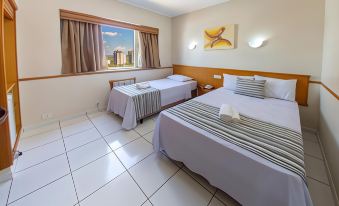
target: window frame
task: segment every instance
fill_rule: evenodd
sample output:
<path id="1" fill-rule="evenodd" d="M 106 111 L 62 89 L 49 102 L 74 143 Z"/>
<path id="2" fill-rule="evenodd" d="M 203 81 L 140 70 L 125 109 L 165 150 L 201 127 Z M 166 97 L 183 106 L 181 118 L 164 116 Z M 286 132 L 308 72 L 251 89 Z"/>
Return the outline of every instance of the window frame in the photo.
<path id="1" fill-rule="evenodd" d="M 137 33 L 138 31 L 130 29 L 127 30 L 131 30 L 133 33 L 133 54 L 133 65 L 131 66 L 125 66 L 109 67 L 109 65 L 108 64 L 107 70 L 126 70 L 131 69 L 140 68 L 137 61 L 136 61 L 138 57 L 137 57 L 139 54 L 139 40 L 137 36 Z M 115 27 L 116 28 L 121 29 L 125 29 L 127 28 L 123 28 L 109 25 L 105 24 L 101 24 L 101 26 Z M 107 58 L 107 53 L 106 56 Z"/>
<path id="2" fill-rule="evenodd" d="M 116 71 L 133 70 L 140 69 L 139 60 L 138 58 L 139 52 L 136 50 L 140 48 L 138 46 L 136 49 L 137 32 L 142 32 L 155 34 L 159 34 L 159 29 L 157 28 L 141 25 L 134 24 L 126 22 L 105 18 L 87 14 L 71 11 L 63 9 L 60 9 L 60 19 L 72 20 L 77 21 L 83 22 L 103 25 L 107 26 L 118 27 L 118 28 L 134 30 L 134 67 L 107 67 L 106 71 Z M 139 41 L 138 44 L 139 46 Z"/>

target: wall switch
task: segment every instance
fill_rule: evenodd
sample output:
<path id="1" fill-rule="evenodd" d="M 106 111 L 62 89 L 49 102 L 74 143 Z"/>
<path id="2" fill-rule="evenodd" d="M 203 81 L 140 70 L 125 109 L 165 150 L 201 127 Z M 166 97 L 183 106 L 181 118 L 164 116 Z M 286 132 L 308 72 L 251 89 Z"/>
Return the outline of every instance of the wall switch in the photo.
<path id="1" fill-rule="evenodd" d="M 222 79 L 222 76 L 220 75 L 214 75 L 213 78 L 216 79 Z"/>

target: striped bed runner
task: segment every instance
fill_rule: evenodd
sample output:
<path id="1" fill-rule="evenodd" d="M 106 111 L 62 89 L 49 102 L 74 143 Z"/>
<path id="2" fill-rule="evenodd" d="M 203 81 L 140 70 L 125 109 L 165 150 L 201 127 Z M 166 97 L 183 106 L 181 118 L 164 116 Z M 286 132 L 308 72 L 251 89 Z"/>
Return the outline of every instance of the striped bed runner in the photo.
<path id="1" fill-rule="evenodd" d="M 136 119 L 139 120 L 161 110 L 161 103 L 160 90 L 151 87 L 144 89 L 137 89 L 135 84 L 130 85 L 114 87 L 114 89 L 115 89 L 131 97 L 132 97 L 133 102 L 135 107 L 136 115 Z"/>
<path id="2" fill-rule="evenodd" d="M 293 172 L 298 175 L 306 182 L 305 176 L 303 144 L 301 133 L 270 123 L 261 121 L 244 115 L 240 115 L 241 121 L 239 122 L 225 122 L 218 117 L 219 108 L 208 105 L 192 100 L 184 103 L 166 110 L 166 111 L 175 116 L 224 140 L 236 145 L 270 161 L 280 166 Z"/>

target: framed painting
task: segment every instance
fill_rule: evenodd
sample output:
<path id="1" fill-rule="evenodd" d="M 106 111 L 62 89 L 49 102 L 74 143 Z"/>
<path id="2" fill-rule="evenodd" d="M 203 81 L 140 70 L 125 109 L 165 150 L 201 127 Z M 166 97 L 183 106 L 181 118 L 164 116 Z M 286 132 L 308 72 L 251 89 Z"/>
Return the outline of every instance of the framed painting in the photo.
<path id="1" fill-rule="evenodd" d="M 207 50 L 229 49 L 234 49 L 235 47 L 235 25 L 233 24 L 228 24 L 226 25 L 217 27 L 204 30 L 204 49 Z"/>

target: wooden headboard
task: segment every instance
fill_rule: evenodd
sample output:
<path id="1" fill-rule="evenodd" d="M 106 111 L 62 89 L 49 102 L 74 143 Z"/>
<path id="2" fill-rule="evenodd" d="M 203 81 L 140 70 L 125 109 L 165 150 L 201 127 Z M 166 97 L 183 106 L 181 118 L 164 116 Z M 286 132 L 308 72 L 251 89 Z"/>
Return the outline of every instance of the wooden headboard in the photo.
<path id="1" fill-rule="evenodd" d="M 287 74 L 283 73 L 264 72 L 258 71 L 241 70 L 229 69 L 223 69 L 202 67 L 198 67 L 179 65 L 173 65 L 173 74 L 179 74 L 189 76 L 193 78 L 199 82 L 197 83 L 202 85 L 207 84 L 213 85 L 214 87 L 218 88 L 223 86 L 223 79 L 214 79 L 212 75 L 220 75 L 227 74 L 243 76 L 249 76 L 258 75 L 268 77 L 283 79 L 297 79 L 296 100 L 298 104 L 303 106 L 307 106 L 308 94 L 309 83 L 310 75 Z"/>

